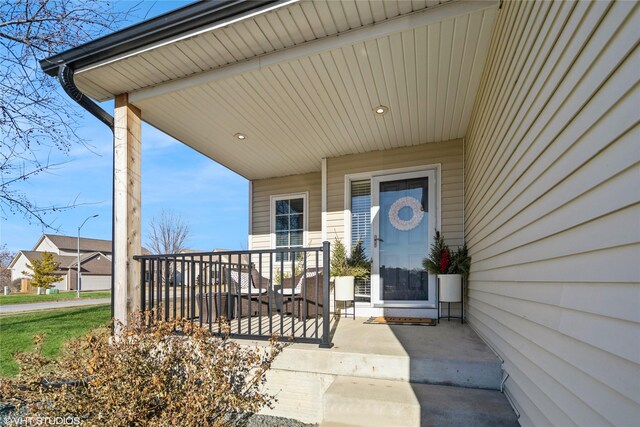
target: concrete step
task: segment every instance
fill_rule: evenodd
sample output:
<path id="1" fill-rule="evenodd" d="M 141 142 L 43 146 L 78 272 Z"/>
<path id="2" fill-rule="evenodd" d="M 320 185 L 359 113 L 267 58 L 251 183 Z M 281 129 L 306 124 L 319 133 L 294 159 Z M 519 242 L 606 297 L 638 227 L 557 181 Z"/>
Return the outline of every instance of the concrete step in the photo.
<path id="1" fill-rule="evenodd" d="M 338 423 L 331 421 L 322 421 L 324 422 L 320 423 L 320 427 L 358 427 L 351 424 Z"/>
<path id="2" fill-rule="evenodd" d="M 447 385 L 472 388 L 499 390 L 502 375 L 501 362 L 492 354 L 488 357 L 473 359 L 463 355 L 463 357 L 442 357 L 432 352 L 397 355 L 375 353 L 375 349 L 370 353 L 348 352 L 333 349 L 329 351 L 322 351 L 312 347 L 295 345 L 285 349 L 274 363 L 274 368 L 285 370 L 317 373 L 322 374 L 403 381 L 408 382 Z"/>
<path id="3" fill-rule="evenodd" d="M 518 425 L 516 416 L 504 395 L 497 391 L 444 386 L 352 377 L 337 377 L 325 393 L 323 401 L 323 427 L 336 426 L 379 426 L 383 427 L 394 426 L 448 426 L 505 427 Z"/>
<path id="4" fill-rule="evenodd" d="M 338 423 L 342 425 L 361 426 L 417 426 L 420 422 L 420 404 L 409 383 L 400 381 L 394 381 L 352 377 L 337 377 L 325 393 L 323 399 L 323 427 L 328 422 Z"/>
<path id="5" fill-rule="evenodd" d="M 324 421 L 320 424 L 320 427 L 359 427 L 353 425 L 336 422 Z"/>
<path id="6" fill-rule="evenodd" d="M 417 397 L 421 404 L 421 426 L 448 427 L 519 427 L 517 417 L 504 394 L 494 390 L 485 390 L 433 385 L 414 385 L 413 387 Z"/>
<path id="7" fill-rule="evenodd" d="M 499 390 L 502 374 L 501 361 L 467 325 L 462 325 L 457 322 L 443 322 L 436 327 L 422 326 L 392 326 L 363 324 L 365 319 L 360 318 L 355 320 L 345 319 L 340 321 L 333 340 L 335 346 L 330 349 L 318 349 L 317 345 L 303 344 L 292 344 L 275 361 L 274 368 L 286 370 L 379 379 L 396 380 L 411 382 Z"/>

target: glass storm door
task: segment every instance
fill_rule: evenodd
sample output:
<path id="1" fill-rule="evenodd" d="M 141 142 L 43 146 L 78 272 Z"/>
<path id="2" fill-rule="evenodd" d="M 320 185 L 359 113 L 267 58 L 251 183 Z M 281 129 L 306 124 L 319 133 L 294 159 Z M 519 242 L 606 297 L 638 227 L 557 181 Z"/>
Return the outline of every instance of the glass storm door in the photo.
<path id="1" fill-rule="evenodd" d="M 427 308 L 435 308 L 435 278 L 430 276 L 423 268 L 422 262 L 428 252 L 436 228 L 435 183 L 435 171 L 425 171 L 374 177 L 372 181 L 373 198 L 372 203 L 374 217 L 373 224 L 373 247 L 372 298 L 374 302 L 385 306 Z"/>

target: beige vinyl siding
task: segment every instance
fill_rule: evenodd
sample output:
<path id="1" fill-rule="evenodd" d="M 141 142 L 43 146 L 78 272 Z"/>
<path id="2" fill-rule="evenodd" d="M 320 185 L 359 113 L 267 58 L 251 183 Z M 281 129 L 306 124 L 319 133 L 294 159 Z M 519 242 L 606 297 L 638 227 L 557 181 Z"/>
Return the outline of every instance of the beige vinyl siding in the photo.
<path id="1" fill-rule="evenodd" d="M 332 241 L 337 235 L 344 240 L 345 180 L 345 175 L 358 173 L 434 165 L 441 165 L 440 191 L 441 203 L 441 229 L 449 244 L 455 246 L 463 244 L 463 141 L 459 139 L 444 142 L 424 144 L 411 147 L 372 152 L 327 159 L 327 238 Z"/>
<path id="2" fill-rule="evenodd" d="M 308 211 L 304 214 L 308 215 L 308 231 L 305 246 L 322 246 L 321 237 L 321 173 L 316 173 L 307 174 L 252 181 L 252 204 L 251 229 L 252 249 L 271 249 L 271 222 L 270 201 L 271 197 L 288 194 L 308 193 L 307 203 Z"/>
<path id="3" fill-rule="evenodd" d="M 640 15 L 638 2 L 506 2 L 502 5 L 465 145 L 465 236 L 473 259 L 467 315 L 471 325 L 505 358 L 506 390 L 514 400 L 523 425 L 636 425 L 640 419 L 640 147 L 639 37 Z"/>
<path id="4" fill-rule="evenodd" d="M 307 238 L 303 246 L 310 247 L 322 247 L 321 220 L 321 173 L 315 173 L 307 174 L 258 180 L 252 181 L 252 203 L 251 228 L 250 232 L 251 246 L 252 250 L 267 249 L 272 249 L 271 238 L 271 197 L 289 194 L 307 193 L 307 201 Z M 264 277 L 269 277 L 269 269 L 274 275 L 278 263 L 269 264 L 269 257 L 264 256 L 258 269 Z M 308 267 L 313 268 L 316 264 L 316 255 L 310 254 L 307 258 Z M 290 263 L 286 262 L 284 272 L 290 271 Z M 322 262 L 323 257 L 319 256 L 318 263 Z M 256 262 L 255 257 L 251 262 Z"/>

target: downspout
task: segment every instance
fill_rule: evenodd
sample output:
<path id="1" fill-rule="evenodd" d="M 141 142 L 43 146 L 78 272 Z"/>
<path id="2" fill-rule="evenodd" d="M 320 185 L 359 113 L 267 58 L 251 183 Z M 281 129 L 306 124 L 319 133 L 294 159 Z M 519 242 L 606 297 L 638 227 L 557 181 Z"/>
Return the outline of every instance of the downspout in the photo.
<path id="1" fill-rule="evenodd" d="M 114 129 L 114 118 L 97 104 L 81 92 L 74 83 L 74 71 L 65 64 L 61 64 L 58 69 L 57 78 L 60 84 L 68 96 L 87 111 L 97 118 L 103 123 L 109 127 L 113 135 Z M 114 279 L 113 268 L 114 238 L 115 198 L 114 186 L 115 174 L 115 169 L 112 165 L 112 231 L 111 235 L 112 239 L 112 263 L 111 286 L 111 319 L 114 315 Z M 113 147 L 113 154 L 115 157 L 115 144 Z"/>
<path id="2" fill-rule="evenodd" d="M 114 118 L 79 90 L 73 81 L 74 71 L 65 64 L 59 66 L 57 77 L 59 82 L 65 91 L 72 99 L 86 110 L 93 115 L 110 128 L 113 133 L 114 127 Z"/>

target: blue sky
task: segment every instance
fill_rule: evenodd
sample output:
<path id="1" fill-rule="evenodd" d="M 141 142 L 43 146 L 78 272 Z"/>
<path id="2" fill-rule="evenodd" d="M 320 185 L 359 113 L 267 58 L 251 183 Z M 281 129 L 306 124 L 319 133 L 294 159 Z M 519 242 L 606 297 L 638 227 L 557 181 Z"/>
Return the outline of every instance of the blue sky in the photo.
<path id="1" fill-rule="evenodd" d="M 248 229 L 248 182 L 243 178 L 152 127 L 143 124 L 142 185 L 142 224 L 144 245 L 150 219 L 165 209 L 173 211 L 191 225 L 191 236 L 187 243 L 190 248 L 208 250 L 215 248 L 246 249 Z M 82 119 L 79 124 L 90 148 L 74 146 L 68 156 L 50 152 L 52 163 L 65 162 L 59 166 L 22 184 L 28 195 L 39 204 L 67 205 L 76 201 L 77 206 L 67 211 L 51 214 L 47 218 L 53 221 L 60 234 L 76 236 L 78 227 L 86 217 L 96 214 L 100 215 L 88 221 L 82 229 L 82 237 L 111 239 L 112 133 L 107 127 L 84 110 L 80 110 Z M 20 216 L 8 214 L 0 219 L 0 244 L 6 244 L 10 250 L 31 249 L 43 231 L 39 225 L 31 224 Z M 143 3 L 141 15 L 149 17 L 177 8 L 190 2 L 159 1 Z M 112 114 L 112 103 L 102 103 L 103 108 Z M 119 7 L 129 7 L 134 2 L 120 2 Z M 51 230 L 43 230 L 49 233 L 57 233 Z"/>

